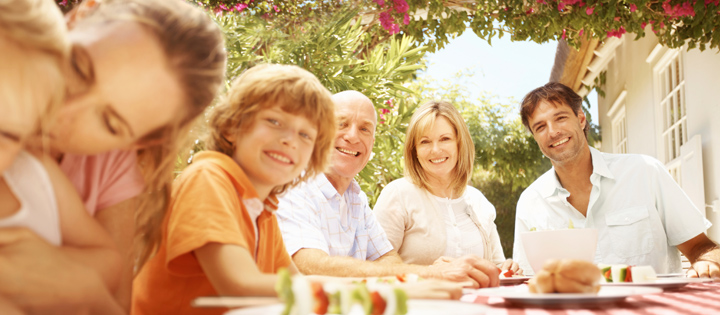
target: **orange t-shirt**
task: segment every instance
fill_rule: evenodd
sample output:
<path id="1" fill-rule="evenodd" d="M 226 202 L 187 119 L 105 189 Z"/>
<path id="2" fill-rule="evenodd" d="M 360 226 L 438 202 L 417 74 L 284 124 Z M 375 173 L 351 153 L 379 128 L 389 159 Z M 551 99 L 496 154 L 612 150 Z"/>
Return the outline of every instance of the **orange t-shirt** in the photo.
<path id="1" fill-rule="evenodd" d="M 292 262 L 285 248 L 275 215 L 271 211 L 276 210 L 277 200 L 272 194 L 263 204 L 265 209 L 257 219 L 258 236 L 257 255 L 254 226 L 245 204 L 261 204 L 255 190 L 243 171 L 230 157 L 221 153 L 208 151 L 197 154 L 192 165 L 186 169 L 173 185 L 172 200 L 163 222 L 161 243 L 157 255 L 148 261 L 133 283 L 132 314 L 222 314 L 228 310 L 223 308 L 192 308 L 191 301 L 198 296 L 217 296 L 216 291 L 204 273 L 193 251 L 211 242 L 236 245 L 246 248 L 253 256 L 260 271 L 267 273 L 276 273 L 280 267 L 288 267 Z"/>

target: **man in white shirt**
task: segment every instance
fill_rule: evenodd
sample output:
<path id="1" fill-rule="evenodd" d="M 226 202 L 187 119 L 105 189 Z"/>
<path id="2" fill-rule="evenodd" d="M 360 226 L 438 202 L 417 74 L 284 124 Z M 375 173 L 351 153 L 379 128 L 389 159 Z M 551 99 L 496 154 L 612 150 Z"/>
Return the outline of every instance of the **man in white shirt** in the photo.
<path id="1" fill-rule="evenodd" d="M 630 154 L 608 154 L 589 147 L 586 139 L 588 125 L 581 107 L 582 99 L 571 89 L 559 83 L 549 83 L 528 93 L 522 101 L 521 114 L 524 125 L 529 129 L 545 156 L 551 160 L 553 167 L 540 177 L 523 192 L 518 202 L 516 214 L 514 258 L 526 270 L 531 270 L 523 249 L 520 234 L 532 230 L 554 230 L 568 228 L 571 219 L 575 228 L 598 228 L 598 240 L 595 261 L 610 264 L 652 265 L 658 273 L 682 272 L 679 251 L 686 255 L 692 264 L 689 276 L 720 278 L 720 250 L 704 233 L 709 224 L 665 169 L 662 163 L 649 156 Z"/>
<path id="2" fill-rule="evenodd" d="M 371 157 L 377 122 L 377 115 L 372 101 L 357 91 L 345 91 L 334 95 L 338 128 L 330 167 L 326 172 L 290 190 L 280 198 L 279 208 L 276 213 L 286 247 L 298 268 L 304 274 L 365 277 L 372 276 L 393 276 L 406 273 L 413 273 L 426 278 L 437 278 L 460 282 L 470 282 L 476 287 L 498 286 L 498 269 L 491 262 L 472 256 L 466 256 L 451 261 L 441 260 L 430 266 L 405 264 L 391 245 L 369 206 L 367 198 L 354 178 L 366 165 Z"/>

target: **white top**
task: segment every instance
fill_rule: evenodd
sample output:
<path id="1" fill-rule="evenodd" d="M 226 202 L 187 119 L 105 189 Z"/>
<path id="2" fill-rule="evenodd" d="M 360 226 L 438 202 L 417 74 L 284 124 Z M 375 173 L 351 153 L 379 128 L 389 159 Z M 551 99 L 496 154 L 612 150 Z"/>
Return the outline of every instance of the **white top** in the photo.
<path id="1" fill-rule="evenodd" d="M 632 154 L 607 154 L 590 147 L 594 172 L 590 177 L 592 186 L 586 218 L 566 200 L 570 194 L 560 183 L 553 168 L 541 176 L 522 193 L 517 205 L 513 256 L 527 275 L 533 272 L 523 250 L 520 233 L 528 232 L 531 228 L 546 230 L 566 229 L 571 219 L 575 228 L 598 228 L 598 240 L 595 263 L 639 265 L 651 265 L 659 273 L 674 273 L 682 271 L 679 251 L 675 247 L 704 232 L 710 225 L 658 160 L 648 156 Z"/>
<path id="2" fill-rule="evenodd" d="M 472 253 L 498 264 L 505 260 L 494 220 L 496 216 L 495 208 L 480 191 L 470 186 L 466 187 L 464 194 L 459 199 L 441 201 L 423 189 L 418 188 L 407 179 L 401 178 L 390 183 L 382 191 L 375 206 L 375 213 L 393 246 L 397 250 L 404 262 L 418 264 L 429 265 L 442 255 L 459 256 Z M 449 221 L 453 227 L 447 226 Z"/>
<path id="3" fill-rule="evenodd" d="M 354 179 L 342 197 L 327 179 L 326 175 L 322 174 L 288 191 L 279 197 L 279 206 L 276 214 L 286 248 L 291 256 L 303 248 L 319 249 L 327 253 L 331 256 L 348 256 L 363 260 L 375 260 L 393 249 L 391 245 L 369 206 L 367 197 L 362 191 Z"/>
<path id="4" fill-rule="evenodd" d="M 20 210 L 14 214 L 0 220 L 0 227 L 25 227 L 31 229 L 50 243 L 57 246 L 61 245 L 62 240 L 61 236 L 57 202 L 52 184 L 48 174 L 43 165 L 33 155 L 21 150 L 12 165 L 1 174 L 11 191 L 19 201 L 21 205 Z"/>
<path id="5" fill-rule="evenodd" d="M 473 254 L 483 258 L 484 255 L 483 236 L 469 214 L 471 210 L 463 198 L 452 199 L 433 196 L 439 207 L 445 223 L 447 239 L 446 244 L 446 249 L 444 255 L 450 257 L 459 257 L 464 255 Z"/>

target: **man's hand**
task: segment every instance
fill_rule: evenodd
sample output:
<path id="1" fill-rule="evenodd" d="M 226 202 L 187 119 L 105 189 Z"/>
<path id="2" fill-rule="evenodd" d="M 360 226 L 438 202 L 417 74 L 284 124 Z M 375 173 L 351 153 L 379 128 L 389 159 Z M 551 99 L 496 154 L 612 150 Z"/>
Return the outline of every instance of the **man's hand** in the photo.
<path id="1" fill-rule="evenodd" d="M 717 279 L 720 278 L 720 266 L 718 263 L 709 261 L 696 261 L 692 266 L 687 272 L 687 277 L 694 278 L 713 278 Z"/>
<path id="2" fill-rule="evenodd" d="M 720 248 L 703 233 L 701 233 L 690 240 L 677 246 L 677 247 L 688 259 L 692 264 L 692 268 L 687 271 L 687 277 L 694 277 L 707 278 L 711 277 L 716 279 L 720 278 Z"/>
<path id="3" fill-rule="evenodd" d="M 481 287 L 495 287 L 499 285 L 499 272 L 496 266 L 490 262 L 473 255 L 468 255 L 454 259 L 446 258 L 441 257 L 428 267 L 433 273 L 435 278 L 458 282 L 470 282 L 472 287 L 476 288 Z"/>
<path id="4" fill-rule="evenodd" d="M 22 228 L 1 228 L 0 233 L 0 295 L 8 299 L 21 308 L 31 313 L 56 313 L 61 314 L 94 313 L 98 311 L 109 314 L 120 313 L 120 308 L 112 299 L 109 292 L 102 283 L 98 274 L 72 261 L 57 247 L 52 246 L 28 229 Z"/>

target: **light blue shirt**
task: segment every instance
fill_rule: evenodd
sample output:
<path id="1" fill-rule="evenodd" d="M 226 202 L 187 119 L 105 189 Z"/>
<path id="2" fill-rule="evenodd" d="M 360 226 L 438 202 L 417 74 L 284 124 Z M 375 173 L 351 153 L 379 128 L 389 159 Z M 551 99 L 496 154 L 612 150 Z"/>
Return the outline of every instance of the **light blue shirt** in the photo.
<path id="1" fill-rule="evenodd" d="M 279 207 L 276 213 L 287 251 L 292 256 L 299 250 L 303 248 L 319 249 L 332 256 L 348 256 L 363 260 L 375 260 L 393 249 L 384 231 L 377 221 L 375 216 L 368 203 L 367 197 L 354 179 L 342 197 L 327 179 L 326 175 L 322 174 L 288 191 L 279 198 Z"/>
<path id="2" fill-rule="evenodd" d="M 651 265 L 659 273 L 673 273 L 682 271 L 680 256 L 677 246 L 704 232 L 711 225 L 700 212 L 669 174 L 662 163 L 650 156 L 631 154 L 609 154 L 590 148 L 592 158 L 593 172 L 590 178 L 592 185 L 586 218 L 566 200 L 571 195 L 560 183 L 553 168 L 541 176 L 522 193 L 517 205 L 513 257 L 524 270 L 532 272 L 523 249 L 520 234 L 534 228 L 538 230 L 550 230 L 567 229 L 571 219 L 575 228 L 598 228 L 598 241 L 595 258 L 595 263 L 639 265 Z"/>

